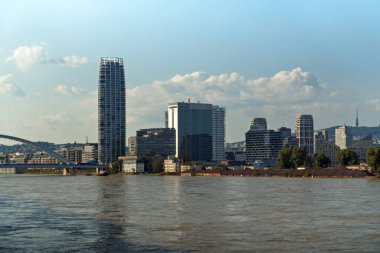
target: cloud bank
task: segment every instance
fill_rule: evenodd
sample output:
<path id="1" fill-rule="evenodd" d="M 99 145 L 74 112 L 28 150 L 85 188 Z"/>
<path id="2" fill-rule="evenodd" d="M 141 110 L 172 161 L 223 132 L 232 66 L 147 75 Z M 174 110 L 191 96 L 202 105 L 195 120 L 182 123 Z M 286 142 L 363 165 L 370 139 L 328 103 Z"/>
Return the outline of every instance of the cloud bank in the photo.
<path id="1" fill-rule="evenodd" d="M 9 63 L 14 62 L 18 68 L 22 70 L 26 70 L 29 66 L 39 64 L 59 64 L 71 67 L 75 67 L 89 63 L 89 60 L 85 57 L 76 56 L 76 55 L 62 57 L 60 58 L 49 58 L 47 51 L 44 47 L 37 45 L 33 45 L 31 46 L 21 46 L 15 49 L 11 55 L 7 57 L 6 62 Z"/>
<path id="2" fill-rule="evenodd" d="M 81 88 L 74 86 L 68 86 L 64 84 L 60 84 L 55 87 L 55 91 L 58 93 L 66 95 L 73 95 L 77 96 L 85 94 L 85 91 Z"/>
<path id="3" fill-rule="evenodd" d="M 227 107 L 228 110 L 238 110 L 252 113 L 252 108 L 260 107 L 263 111 L 267 110 L 272 112 L 275 108 L 287 106 L 290 107 L 295 104 L 301 105 L 313 102 L 320 97 L 320 93 L 322 89 L 315 76 L 297 67 L 290 71 L 281 71 L 269 77 L 262 77 L 255 79 L 249 79 L 238 73 L 211 75 L 204 72 L 195 72 L 182 75 L 178 74 L 165 81 L 156 81 L 150 84 L 135 87 L 127 90 L 127 103 L 129 108 L 134 108 L 128 112 L 129 122 L 135 122 L 144 115 L 144 117 L 152 117 L 157 119 L 162 116 L 163 112 L 157 112 L 158 108 L 165 110 L 168 102 L 184 101 L 191 97 L 193 103 L 197 101 L 214 104 Z"/>

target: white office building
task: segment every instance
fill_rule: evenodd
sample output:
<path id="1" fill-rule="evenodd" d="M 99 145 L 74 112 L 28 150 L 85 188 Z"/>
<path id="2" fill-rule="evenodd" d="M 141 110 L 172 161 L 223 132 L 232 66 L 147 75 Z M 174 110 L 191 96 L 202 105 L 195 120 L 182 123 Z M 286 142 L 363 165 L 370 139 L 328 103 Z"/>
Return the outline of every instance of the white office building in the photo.
<path id="1" fill-rule="evenodd" d="M 335 144 L 341 149 L 345 149 L 351 146 L 353 142 L 353 137 L 351 133 L 350 127 L 346 126 L 347 125 L 343 125 L 340 127 L 335 129 Z"/>

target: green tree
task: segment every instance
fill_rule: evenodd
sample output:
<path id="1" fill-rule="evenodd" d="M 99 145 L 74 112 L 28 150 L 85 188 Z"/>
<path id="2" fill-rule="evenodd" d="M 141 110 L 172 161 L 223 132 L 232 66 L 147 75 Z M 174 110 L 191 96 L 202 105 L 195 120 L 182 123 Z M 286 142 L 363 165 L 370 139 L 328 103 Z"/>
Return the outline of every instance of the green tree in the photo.
<path id="1" fill-rule="evenodd" d="M 372 170 L 376 172 L 380 172 L 380 148 L 378 147 L 371 147 L 367 149 L 367 162 L 368 166 L 372 168 Z"/>
<path id="2" fill-rule="evenodd" d="M 315 153 L 313 156 L 313 166 L 319 168 L 324 168 L 328 167 L 331 163 L 331 161 L 329 157 L 328 157 L 323 153 Z"/>
<path id="3" fill-rule="evenodd" d="M 285 146 L 284 148 L 279 151 L 277 158 L 277 167 L 280 169 L 287 169 L 296 168 L 300 166 L 304 166 L 307 164 L 308 158 L 305 147 L 293 147 Z"/>
<path id="4" fill-rule="evenodd" d="M 112 163 L 111 167 L 106 170 L 107 172 L 111 174 L 115 174 L 121 171 L 122 170 L 123 160 L 119 159 L 117 160 L 116 161 Z"/>
<path id="5" fill-rule="evenodd" d="M 337 155 L 337 159 L 340 165 L 343 166 L 353 165 L 357 165 L 359 161 L 358 159 L 358 155 L 351 149 L 349 148 L 347 149 L 343 149 L 339 151 Z"/>
<path id="6" fill-rule="evenodd" d="M 291 160 L 293 164 L 293 168 L 297 168 L 301 166 L 305 166 L 306 165 L 307 157 L 307 153 L 305 147 L 293 147 L 292 150 Z"/>
<path id="7" fill-rule="evenodd" d="M 164 171 L 164 167 L 163 162 L 164 164 L 164 159 L 161 157 L 154 157 L 151 162 L 151 166 L 153 174 L 154 173 L 160 173 Z"/>
<path id="8" fill-rule="evenodd" d="M 286 146 L 280 150 L 277 156 L 277 167 L 280 169 L 289 169 L 293 167 L 292 164 L 291 158 L 292 154 L 292 148 L 288 146 Z"/>

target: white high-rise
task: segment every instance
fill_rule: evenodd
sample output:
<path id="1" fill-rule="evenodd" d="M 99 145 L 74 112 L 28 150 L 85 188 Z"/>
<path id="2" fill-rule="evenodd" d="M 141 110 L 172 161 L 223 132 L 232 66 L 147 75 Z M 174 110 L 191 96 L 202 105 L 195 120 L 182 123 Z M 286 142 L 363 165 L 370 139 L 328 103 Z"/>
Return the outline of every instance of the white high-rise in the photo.
<path id="1" fill-rule="evenodd" d="M 225 122 L 225 115 L 226 111 L 225 108 L 214 105 L 213 104 L 212 111 L 212 160 L 215 161 L 220 161 L 225 160 L 225 137 L 226 133 Z"/>
<path id="2" fill-rule="evenodd" d="M 341 149 L 345 149 L 352 145 L 353 141 L 353 137 L 351 133 L 350 128 L 345 125 L 344 125 L 336 129 L 335 130 L 335 144 Z"/>
<path id="3" fill-rule="evenodd" d="M 311 156 L 312 155 L 314 154 L 314 128 L 313 119 L 312 115 L 306 115 L 302 114 L 304 115 L 298 115 L 296 121 L 295 131 L 298 144 L 299 147 L 303 147 L 302 146 L 306 148 L 307 155 Z"/>

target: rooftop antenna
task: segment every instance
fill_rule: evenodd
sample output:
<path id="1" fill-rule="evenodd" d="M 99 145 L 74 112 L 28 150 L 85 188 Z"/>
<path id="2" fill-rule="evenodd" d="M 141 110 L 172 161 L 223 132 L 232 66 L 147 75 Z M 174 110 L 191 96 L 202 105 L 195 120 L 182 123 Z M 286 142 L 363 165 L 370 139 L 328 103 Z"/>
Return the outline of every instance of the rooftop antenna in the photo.
<path id="1" fill-rule="evenodd" d="M 88 136 L 86 136 L 86 144 L 88 144 Z"/>

